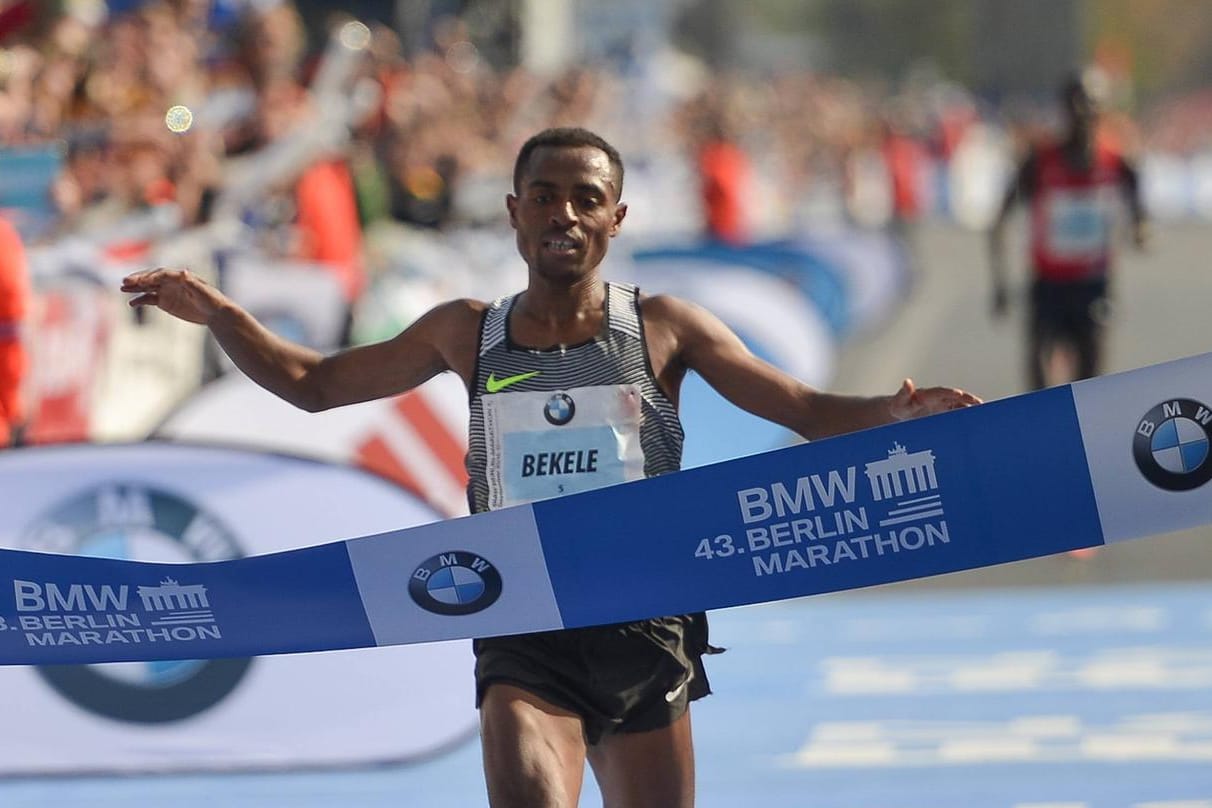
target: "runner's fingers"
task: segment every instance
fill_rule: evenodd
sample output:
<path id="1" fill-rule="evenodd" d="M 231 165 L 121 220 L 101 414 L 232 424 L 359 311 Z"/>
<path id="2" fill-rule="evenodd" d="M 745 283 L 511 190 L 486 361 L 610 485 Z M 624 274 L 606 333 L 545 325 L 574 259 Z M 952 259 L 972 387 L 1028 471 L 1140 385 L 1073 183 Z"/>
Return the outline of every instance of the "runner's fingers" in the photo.
<path id="1" fill-rule="evenodd" d="M 158 288 L 163 279 L 163 271 L 158 269 L 131 274 L 127 276 L 123 279 L 121 287 L 122 291 L 146 291 L 152 289 Z"/>
<path id="2" fill-rule="evenodd" d="M 965 391 L 952 388 L 935 388 L 928 391 L 923 391 L 923 396 L 930 404 L 934 404 L 938 410 L 948 410 L 959 409 L 981 403 L 981 399 Z"/>
<path id="3" fill-rule="evenodd" d="M 949 409 L 959 409 L 983 403 L 981 399 L 969 393 L 959 390 L 954 390 L 949 398 Z"/>
<path id="4" fill-rule="evenodd" d="M 178 270 L 172 270 L 164 268 L 154 269 L 133 273 L 123 278 L 121 287 L 122 291 L 136 292 L 157 289 L 166 281 L 184 280 L 185 272 Z"/>

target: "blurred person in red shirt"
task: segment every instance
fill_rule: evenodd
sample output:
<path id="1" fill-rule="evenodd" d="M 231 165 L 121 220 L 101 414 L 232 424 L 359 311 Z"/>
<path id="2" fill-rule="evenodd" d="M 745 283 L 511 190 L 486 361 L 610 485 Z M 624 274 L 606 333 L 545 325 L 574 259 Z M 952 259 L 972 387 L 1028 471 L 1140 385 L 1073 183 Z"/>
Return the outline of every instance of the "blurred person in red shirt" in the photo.
<path id="1" fill-rule="evenodd" d="M 891 188 L 894 223 L 901 227 L 917 220 L 923 211 L 922 167 L 927 157 L 926 149 L 913 135 L 900 117 L 893 112 L 885 117 L 882 127 L 881 151 L 887 166 Z"/>
<path id="2" fill-rule="evenodd" d="M 347 303 L 352 303 L 361 295 L 366 283 L 362 257 L 362 232 L 353 180 L 348 165 L 342 159 L 328 159 L 313 163 L 299 179 L 294 190 L 297 208 L 296 225 L 299 231 L 299 257 L 325 265 L 340 281 Z"/>
<path id="3" fill-rule="evenodd" d="M 1139 248 L 1145 245 L 1147 221 L 1140 194 L 1137 171 L 1115 145 L 1102 136 L 1098 126 L 1105 90 L 1097 74 L 1086 73 L 1067 80 L 1060 93 L 1067 127 L 1060 141 L 1046 142 L 1030 150 L 1009 187 L 990 233 L 990 262 L 993 275 L 993 316 L 1003 316 L 1010 305 L 1004 254 L 1004 231 L 1011 211 L 1019 200 L 1030 207 L 1030 256 L 1032 279 L 1028 332 L 1028 381 L 1033 389 L 1094 376 L 1101 372 L 1109 304 L 1109 285 L 1117 196 L 1126 203 L 1131 220 L 1133 241 Z"/>
<path id="4" fill-rule="evenodd" d="M 301 169 L 289 192 L 294 210 L 292 225 L 295 231 L 292 245 L 293 257 L 318 263 L 333 273 L 340 283 L 346 303 L 351 304 L 362 294 L 366 281 L 362 256 L 362 231 L 352 173 L 344 157 L 335 154 L 315 160 Z M 306 125 L 306 111 L 310 101 L 304 88 L 294 79 L 282 76 L 270 80 L 261 90 L 258 101 L 259 129 L 255 146 L 261 148 L 278 139 L 289 137 L 297 127 Z"/>
<path id="5" fill-rule="evenodd" d="M 885 114 L 880 126 L 880 149 L 887 171 L 891 197 L 891 211 L 889 227 L 892 234 L 903 246 L 910 269 L 916 272 L 918 264 L 918 246 L 917 225 L 926 208 L 926 189 L 923 184 L 924 168 L 929 156 L 927 149 L 914 133 L 910 122 L 910 113 L 893 105 Z"/>
<path id="6" fill-rule="evenodd" d="M 25 413 L 22 398 L 22 385 L 27 369 L 27 357 L 21 338 L 21 325 L 28 311 L 31 293 L 23 244 L 17 230 L 6 220 L 0 217 L 0 448 L 21 443 L 25 422 Z"/>
<path id="7" fill-rule="evenodd" d="M 712 115 L 704 125 L 703 138 L 698 148 L 697 159 L 706 236 L 733 245 L 741 245 L 748 242 L 750 234 L 745 214 L 745 206 L 751 178 L 751 165 L 747 153 L 727 134 L 727 128 L 719 116 Z"/>

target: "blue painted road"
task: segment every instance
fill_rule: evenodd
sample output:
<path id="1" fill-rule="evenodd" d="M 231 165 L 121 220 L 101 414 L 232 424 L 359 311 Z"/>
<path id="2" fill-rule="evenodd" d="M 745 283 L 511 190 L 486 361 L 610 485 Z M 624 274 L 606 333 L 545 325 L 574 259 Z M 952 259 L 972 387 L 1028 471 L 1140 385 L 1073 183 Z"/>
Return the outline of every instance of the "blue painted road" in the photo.
<path id="1" fill-rule="evenodd" d="M 708 661 L 716 694 L 695 706 L 700 808 L 1126 808 L 1212 808 L 1212 588 L 1198 583 L 976 591 L 874 590 L 714 612 L 712 639 L 730 650 Z M 236 808 L 416 805 L 428 808 L 473 808 L 486 805 L 475 740 L 439 758 L 419 764 L 370 770 L 283 774 L 15 780 L 0 783 L 0 806 L 146 806 L 168 804 L 181 808 Z M 601 805 L 590 776 L 581 805 Z M 19 728 L 7 727 L 7 743 L 18 740 Z"/>

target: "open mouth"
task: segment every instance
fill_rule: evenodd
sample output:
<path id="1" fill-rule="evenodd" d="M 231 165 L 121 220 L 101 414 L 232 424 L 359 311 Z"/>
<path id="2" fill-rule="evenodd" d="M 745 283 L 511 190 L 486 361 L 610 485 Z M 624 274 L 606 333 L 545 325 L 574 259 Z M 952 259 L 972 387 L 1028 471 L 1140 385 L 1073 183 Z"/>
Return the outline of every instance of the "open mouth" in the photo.
<path id="1" fill-rule="evenodd" d="M 548 252 L 558 254 L 571 254 L 575 252 L 579 249 L 579 242 L 566 238 L 559 238 L 557 239 L 547 239 L 542 242 L 543 249 Z"/>

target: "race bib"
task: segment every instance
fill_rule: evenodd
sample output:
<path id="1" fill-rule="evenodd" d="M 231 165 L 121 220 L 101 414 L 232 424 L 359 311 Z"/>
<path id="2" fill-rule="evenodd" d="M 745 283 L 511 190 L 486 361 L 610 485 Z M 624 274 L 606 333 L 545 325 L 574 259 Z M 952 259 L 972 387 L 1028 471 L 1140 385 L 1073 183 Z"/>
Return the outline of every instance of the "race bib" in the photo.
<path id="1" fill-rule="evenodd" d="M 1062 190 L 1057 188 L 1049 193 L 1046 205 L 1046 220 L 1048 247 L 1052 257 L 1063 260 L 1093 260 L 1102 256 L 1107 249 L 1112 213 L 1106 193 L 1097 189 Z"/>
<path id="2" fill-rule="evenodd" d="M 488 456 L 487 471 L 490 510 L 570 494 L 643 478 L 644 456 L 640 441 L 642 401 L 639 385 L 627 384 L 575 388 L 561 391 L 521 392 L 483 396 L 484 422 Z"/>

